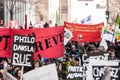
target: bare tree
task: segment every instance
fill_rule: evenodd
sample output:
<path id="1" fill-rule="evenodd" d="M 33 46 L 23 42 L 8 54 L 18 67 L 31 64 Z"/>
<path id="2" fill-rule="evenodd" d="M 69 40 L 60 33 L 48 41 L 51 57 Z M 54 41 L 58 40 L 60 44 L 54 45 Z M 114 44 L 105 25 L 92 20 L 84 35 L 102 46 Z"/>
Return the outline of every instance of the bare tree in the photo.
<path id="1" fill-rule="evenodd" d="M 21 7 L 26 7 L 24 6 L 23 5 L 24 4 L 26 4 L 26 1 L 24 0 L 0 0 L 1 3 L 4 3 L 5 6 L 4 6 L 8 11 L 10 15 L 10 20 L 14 20 L 13 19 L 14 14 L 19 13 L 17 12 L 23 11 L 26 9 Z M 23 6 L 19 6 L 18 3 L 20 4 Z"/>
<path id="2" fill-rule="evenodd" d="M 28 6 L 29 10 L 29 18 L 31 22 L 31 15 L 33 8 L 35 11 L 35 5 L 39 4 L 40 2 L 40 0 L 26 0 L 26 3 L 29 4 L 29 8 Z M 34 14 L 33 16 L 35 16 Z"/>
<path id="3" fill-rule="evenodd" d="M 36 15 L 38 17 L 40 21 L 43 20 L 43 15 L 42 15 L 40 10 L 38 6 L 37 5 L 35 9 L 36 11 L 35 17 Z"/>
<path id="4" fill-rule="evenodd" d="M 3 4 L 4 2 L 6 6 L 4 7 L 6 7 L 10 14 L 10 20 L 13 20 L 14 9 L 16 4 L 17 0 L 0 0 Z"/>
<path id="5" fill-rule="evenodd" d="M 114 24 L 116 19 L 117 15 L 120 14 L 120 0 L 113 0 L 115 1 L 111 0 L 108 0 L 109 4 L 110 16 L 111 24 Z"/>

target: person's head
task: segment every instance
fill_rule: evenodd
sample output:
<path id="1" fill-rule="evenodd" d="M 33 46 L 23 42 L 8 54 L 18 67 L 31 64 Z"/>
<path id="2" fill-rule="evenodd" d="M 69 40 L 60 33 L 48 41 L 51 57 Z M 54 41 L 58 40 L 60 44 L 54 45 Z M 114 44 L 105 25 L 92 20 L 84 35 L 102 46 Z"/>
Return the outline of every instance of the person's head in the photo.
<path id="1" fill-rule="evenodd" d="M 7 66 L 7 70 L 9 70 L 7 71 L 12 70 L 12 66 L 11 63 L 8 63 Z"/>
<path id="2" fill-rule="evenodd" d="M 72 58 L 76 58 L 76 55 L 74 54 L 72 54 Z"/>
<path id="3" fill-rule="evenodd" d="M 40 61 L 38 60 L 37 59 L 34 63 L 34 68 L 36 68 L 40 67 Z"/>
<path id="4" fill-rule="evenodd" d="M 20 69 L 15 72 L 15 77 L 19 80 L 20 80 L 21 76 L 21 70 Z"/>
<path id="5" fill-rule="evenodd" d="M 19 70 L 21 68 L 19 66 L 15 66 L 14 69 L 15 72 Z"/>
<path id="6" fill-rule="evenodd" d="M 115 53 L 116 52 L 112 51 L 110 53 L 110 59 L 115 59 L 116 57 Z"/>
<path id="7" fill-rule="evenodd" d="M 47 21 L 44 25 L 45 28 L 49 27 L 49 23 L 48 25 Z"/>
<path id="8" fill-rule="evenodd" d="M 72 45 L 71 47 L 73 51 L 76 51 L 76 49 L 75 45 Z"/>
<path id="9" fill-rule="evenodd" d="M 104 52 L 105 50 L 104 46 L 99 46 L 98 49 L 99 50 Z"/>
<path id="10" fill-rule="evenodd" d="M 17 72 L 19 78 L 20 76 L 21 78 L 21 70 L 18 70 L 18 74 Z"/>

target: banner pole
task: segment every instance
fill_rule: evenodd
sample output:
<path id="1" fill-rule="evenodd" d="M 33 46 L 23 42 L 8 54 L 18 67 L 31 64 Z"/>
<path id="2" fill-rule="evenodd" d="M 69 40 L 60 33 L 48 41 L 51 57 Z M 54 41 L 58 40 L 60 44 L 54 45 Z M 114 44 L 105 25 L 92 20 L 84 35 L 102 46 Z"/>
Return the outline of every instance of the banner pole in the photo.
<path id="1" fill-rule="evenodd" d="M 25 15 L 25 28 L 26 30 L 28 25 L 27 24 L 27 15 Z"/>
<path id="2" fill-rule="evenodd" d="M 22 66 L 21 72 L 21 76 L 20 80 L 22 80 L 23 76 L 24 66 Z"/>

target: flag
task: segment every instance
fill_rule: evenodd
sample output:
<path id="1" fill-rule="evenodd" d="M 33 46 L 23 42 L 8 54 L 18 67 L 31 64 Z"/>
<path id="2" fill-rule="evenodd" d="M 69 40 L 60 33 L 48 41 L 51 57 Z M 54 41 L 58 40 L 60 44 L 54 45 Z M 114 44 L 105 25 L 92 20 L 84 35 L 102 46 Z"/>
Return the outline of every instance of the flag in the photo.
<path id="1" fill-rule="evenodd" d="M 107 43 L 105 39 L 102 39 L 100 43 L 100 47 L 104 47 L 105 52 L 108 48 L 108 47 Z"/>
<path id="2" fill-rule="evenodd" d="M 117 14 L 116 22 L 116 26 L 119 26 L 120 28 L 120 16 L 118 15 Z"/>
<path id="3" fill-rule="evenodd" d="M 60 26 L 61 24 L 60 18 L 56 10 L 56 20 L 55 25 Z"/>
<path id="4" fill-rule="evenodd" d="M 64 24 L 65 28 L 69 29 L 73 34 L 73 37 L 70 39 L 73 41 L 77 41 L 81 43 L 82 42 L 91 42 L 100 41 L 101 39 L 101 30 L 104 24 L 105 23 L 101 23 L 92 25 L 86 25 L 74 23 L 64 22 Z"/>
<path id="5" fill-rule="evenodd" d="M 84 19 L 81 20 L 81 23 L 84 24 L 89 23 L 91 20 L 91 15 L 90 15 Z"/>
<path id="6" fill-rule="evenodd" d="M 64 45 L 66 45 L 73 36 L 72 32 L 68 29 L 66 28 L 64 28 Z"/>
<path id="7" fill-rule="evenodd" d="M 8 27 L 14 28 L 18 25 L 18 21 L 17 20 L 13 20 L 8 22 Z"/>
<path id="8" fill-rule="evenodd" d="M 11 47 L 13 44 L 13 36 L 16 35 L 29 35 L 33 36 L 32 35 L 36 37 L 35 48 L 34 55 L 34 59 L 39 59 L 39 55 L 38 57 L 39 53 L 41 57 L 52 58 L 57 58 L 63 56 L 64 47 L 63 43 L 64 45 L 64 26 L 59 26 L 61 27 L 55 27 L 45 28 L 41 28 L 27 29 L 23 30 L 19 29 L 14 29 L 4 28 L 0 28 L 0 57 L 5 57 L 10 58 L 12 55 L 11 51 Z M 2 35 L 2 39 L 1 37 Z"/>
<path id="9" fill-rule="evenodd" d="M 120 31 L 120 16 L 118 14 L 116 19 L 115 26 L 115 32 Z"/>
<path id="10" fill-rule="evenodd" d="M 120 41 L 120 16 L 118 15 L 116 19 L 116 24 L 115 22 L 116 26 L 115 24 L 115 29 L 117 40 L 118 41 Z"/>

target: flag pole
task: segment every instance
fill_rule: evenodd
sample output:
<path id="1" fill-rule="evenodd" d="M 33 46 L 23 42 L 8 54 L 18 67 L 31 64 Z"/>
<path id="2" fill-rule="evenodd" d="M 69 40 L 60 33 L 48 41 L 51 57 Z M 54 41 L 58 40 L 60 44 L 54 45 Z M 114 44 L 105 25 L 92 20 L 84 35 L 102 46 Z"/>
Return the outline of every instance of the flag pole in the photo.
<path id="1" fill-rule="evenodd" d="M 60 0 L 59 1 L 59 17 L 61 20 L 61 15 L 60 17 L 61 13 L 61 4 Z"/>
<path id="2" fill-rule="evenodd" d="M 27 15 L 25 15 L 25 29 L 27 29 Z"/>

